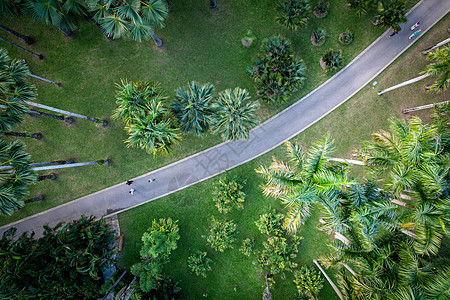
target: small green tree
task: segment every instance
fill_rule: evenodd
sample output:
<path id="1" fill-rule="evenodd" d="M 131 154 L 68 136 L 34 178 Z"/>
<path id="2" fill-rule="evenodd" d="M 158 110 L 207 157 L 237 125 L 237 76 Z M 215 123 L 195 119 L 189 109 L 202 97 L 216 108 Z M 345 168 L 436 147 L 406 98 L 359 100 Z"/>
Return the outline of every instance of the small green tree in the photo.
<path id="1" fill-rule="evenodd" d="M 405 1 L 401 0 L 394 0 L 386 3 L 379 1 L 377 10 L 379 14 L 376 17 L 376 23 L 383 27 L 383 28 L 387 29 L 391 28 L 396 31 L 401 31 L 400 23 L 406 23 L 407 21 L 406 15 L 407 11 Z"/>
<path id="2" fill-rule="evenodd" d="M 213 200 L 217 204 L 215 205 L 221 213 L 226 213 L 230 212 L 233 208 L 242 209 L 244 208 L 243 204 L 245 200 L 246 195 L 243 191 L 245 181 L 239 181 L 236 176 L 232 178 L 228 173 L 217 182 Z"/>
<path id="3" fill-rule="evenodd" d="M 277 214 L 275 209 L 271 208 L 269 208 L 264 214 L 260 215 L 260 217 L 255 223 L 257 227 L 260 231 L 262 234 L 266 234 L 270 236 L 280 236 L 284 234 L 284 230 L 282 228 L 283 221 L 285 217 L 282 213 Z"/>
<path id="4" fill-rule="evenodd" d="M 281 273 L 285 271 L 293 271 L 297 267 L 297 263 L 292 260 L 297 256 L 299 243 L 302 238 L 294 235 L 290 240 L 280 236 L 272 236 L 268 238 L 267 242 L 263 242 L 264 249 L 258 256 L 257 262 L 261 264 L 265 271 L 271 274 L 276 274 Z"/>
<path id="5" fill-rule="evenodd" d="M 187 260 L 188 266 L 190 268 L 191 272 L 194 272 L 197 276 L 201 275 L 202 277 L 206 277 L 206 272 L 211 270 L 211 268 L 210 264 L 213 262 L 212 259 L 208 258 L 206 252 L 197 251 L 190 256 L 189 256 Z"/>
<path id="6" fill-rule="evenodd" d="M 252 254 L 254 246 L 254 239 L 250 238 L 246 238 L 243 242 L 241 248 L 238 250 L 241 252 L 246 256 L 250 256 Z"/>
<path id="7" fill-rule="evenodd" d="M 312 299 L 318 299 L 318 295 L 320 291 L 323 287 L 323 279 L 317 271 L 313 268 L 303 266 L 300 270 L 296 270 L 293 272 L 294 276 L 294 283 L 297 289 L 300 296 L 306 296 Z"/>
<path id="8" fill-rule="evenodd" d="M 156 289 L 158 285 L 158 281 L 164 278 L 163 270 L 163 265 L 161 261 L 156 259 L 157 260 L 146 260 L 139 263 L 135 264 L 131 267 L 131 273 L 135 276 L 139 278 L 139 285 L 140 289 L 144 292 L 149 292 L 154 289 Z"/>
<path id="9" fill-rule="evenodd" d="M 177 249 L 177 241 L 180 237 L 177 221 L 173 221 L 170 217 L 166 219 L 160 219 L 159 222 L 153 219 L 152 226 L 143 234 L 142 239 L 143 245 L 140 251 L 141 258 L 146 259 L 159 259 L 164 262 L 168 261 L 171 251 Z"/>
<path id="10" fill-rule="evenodd" d="M 233 141 L 241 139 L 248 139 L 250 129 L 258 124 L 259 119 L 255 115 L 260 106 L 257 101 L 250 101 L 250 96 L 247 90 L 239 88 L 235 88 L 234 90 L 228 89 L 220 93 L 216 102 L 212 104 L 213 115 L 211 117 L 211 128 L 214 133 L 219 133 L 224 141 Z"/>
<path id="11" fill-rule="evenodd" d="M 217 251 L 224 252 L 225 249 L 229 248 L 233 248 L 233 243 L 236 239 L 237 229 L 237 225 L 231 221 L 225 221 L 227 220 L 221 222 L 212 217 L 209 230 L 209 234 L 206 238 L 208 243 L 213 249 Z"/>
<path id="12" fill-rule="evenodd" d="M 311 7 L 308 0 L 281 0 L 278 5 L 278 10 L 282 15 L 276 18 L 277 22 L 285 26 L 290 30 L 294 31 L 300 28 L 306 27 L 308 23 L 309 16 L 311 13 Z"/>

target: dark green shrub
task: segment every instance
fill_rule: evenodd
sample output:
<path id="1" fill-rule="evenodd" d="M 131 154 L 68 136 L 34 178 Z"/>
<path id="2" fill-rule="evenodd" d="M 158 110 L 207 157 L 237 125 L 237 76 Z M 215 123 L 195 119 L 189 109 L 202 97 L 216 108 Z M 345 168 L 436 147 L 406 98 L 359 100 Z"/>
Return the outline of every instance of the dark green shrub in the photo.
<path id="1" fill-rule="evenodd" d="M 237 225 L 230 221 L 226 221 L 221 222 L 212 217 L 210 225 L 209 234 L 206 238 L 208 243 L 214 250 L 222 252 L 228 248 L 233 248 L 232 243 L 235 241 L 237 232 Z"/>
<path id="2" fill-rule="evenodd" d="M 174 221 L 170 218 L 165 219 L 160 219 L 159 222 L 153 219 L 152 226 L 143 234 L 142 239 L 143 244 L 140 251 L 140 255 L 142 259 L 149 259 L 147 258 L 159 259 L 163 261 L 167 261 L 171 253 L 171 251 L 177 249 L 177 241 L 180 237 L 179 232 L 178 234 L 179 229 L 177 223 L 179 221 Z"/>
<path id="3" fill-rule="evenodd" d="M 353 34 L 351 30 L 347 29 L 346 31 L 342 32 L 339 36 L 339 41 L 343 44 L 350 44 L 353 40 Z"/>
<path id="4" fill-rule="evenodd" d="M 326 14 L 328 13 L 329 3 L 327 3 L 323 1 L 321 1 L 314 7 L 314 11 L 319 14 L 321 15 Z"/>
<path id="5" fill-rule="evenodd" d="M 290 41 L 277 35 L 263 41 L 262 51 L 264 51 L 247 71 L 256 84 L 257 88 L 257 93 L 261 98 L 271 102 L 280 102 L 285 101 L 290 97 L 291 93 L 296 91 L 302 84 L 305 79 L 305 71 L 306 67 L 303 61 L 294 57 Z"/>
<path id="6" fill-rule="evenodd" d="M 254 246 L 254 240 L 250 238 L 246 238 L 243 242 L 241 248 L 238 250 L 244 254 L 244 255 L 249 256 L 252 254 Z"/>
<path id="7" fill-rule="evenodd" d="M 267 241 L 263 243 L 264 249 L 258 256 L 258 263 L 262 265 L 262 266 L 266 272 L 272 274 L 276 274 L 281 273 L 285 271 L 292 271 L 297 267 L 297 263 L 292 260 L 297 256 L 299 243 L 302 238 L 297 236 L 293 236 L 290 240 L 280 236 L 270 236 Z"/>
<path id="8" fill-rule="evenodd" d="M 239 181 L 236 176 L 232 178 L 227 174 L 217 182 L 216 187 L 214 194 L 214 199 L 215 205 L 221 213 L 227 213 L 232 210 L 233 206 L 235 208 L 242 209 L 244 208 L 243 204 L 245 200 L 246 195 L 243 191 L 245 181 Z"/>
<path id="9" fill-rule="evenodd" d="M 314 38 L 316 43 L 318 44 L 325 40 L 326 36 L 326 32 L 325 29 L 319 28 L 313 31 Z"/>
<path id="10" fill-rule="evenodd" d="M 276 18 L 277 22 L 285 26 L 290 30 L 294 31 L 300 28 L 305 27 L 308 23 L 309 16 L 311 12 L 311 8 L 308 0 L 283 0 L 279 2 L 277 9 L 282 15 Z"/>
<path id="11" fill-rule="evenodd" d="M 306 296 L 310 299 L 318 299 L 318 295 L 320 291 L 323 287 L 323 279 L 317 271 L 313 268 L 306 267 L 302 267 L 300 270 L 296 270 L 293 272 L 294 276 L 294 283 L 297 289 L 300 296 Z"/>
<path id="12" fill-rule="evenodd" d="M 255 223 L 261 233 L 266 234 L 270 236 L 280 236 L 285 233 L 284 232 L 282 228 L 283 220 L 285 216 L 282 214 L 277 214 L 275 209 L 271 208 L 269 208 L 265 214 L 260 215 L 260 217 Z"/>
<path id="13" fill-rule="evenodd" d="M 197 251 L 187 258 L 188 268 L 198 276 L 201 275 L 202 277 L 206 277 L 206 272 L 211 270 L 211 268 L 210 264 L 213 262 L 212 259 L 208 258 L 206 252 Z"/>
<path id="14" fill-rule="evenodd" d="M 332 50 L 334 49 L 330 49 L 323 55 L 322 59 L 326 65 L 326 72 L 337 70 L 342 67 L 343 63 L 342 55 L 342 51 L 341 50 L 337 51 Z"/>

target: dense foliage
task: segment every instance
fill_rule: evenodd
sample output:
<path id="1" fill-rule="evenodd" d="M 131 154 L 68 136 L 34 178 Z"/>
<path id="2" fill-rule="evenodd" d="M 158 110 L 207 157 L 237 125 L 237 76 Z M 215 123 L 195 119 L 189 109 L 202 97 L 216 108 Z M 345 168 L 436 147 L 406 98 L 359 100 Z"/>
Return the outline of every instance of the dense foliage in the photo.
<path id="1" fill-rule="evenodd" d="M 302 60 L 295 58 L 291 46 L 291 42 L 277 35 L 263 41 L 262 52 L 252 66 L 247 69 L 247 72 L 255 82 L 257 87 L 257 93 L 261 98 L 271 102 L 282 102 L 287 100 L 292 93 L 301 87 L 302 83 L 305 79 L 305 71 L 306 67 Z"/>
<path id="2" fill-rule="evenodd" d="M 64 226 L 60 224 L 54 227 L 44 226 L 43 238 L 33 239 L 34 233 L 24 233 L 17 240 L 13 239 L 15 228 L 5 232 L 0 242 L 0 295 L 9 299 L 29 299 L 33 298 L 48 299 L 65 299 L 70 298 L 81 299 L 97 297 L 101 286 L 103 282 L 101 269 L 111 258 L 114 253 L 111 247 L 114 236 L 103 219 L 96 221 L 94 216 L 88 217 L 83 216 L 78 220 L 71 222 Z"/>
<path id="3" fill-rule="evenodd" d="M 387 29 L 391 28 L 396 31 L 401 31 L 400 23 L 406 23 L 407 21 L 406 15 L 407 11 L 406 6 L 406 2 L 402 0 L 393 0 L 386 3 L 379 1 L 377 10 L 379 14 L 376 16 L 376 20 L 375 22 L 384 28 Z"/>
<path id="4" fill-rule="evenodd" d="M 266 234 L 270 236 L 281 236 L 284 232 L 282 227 L 285 216 L 281 213 L 277 213 L 275 209 L 269 208 L 264 214 L 260 215 L 260 217 L 255 223 L 257 227 L 262 234 Z"/>
<path id="5" fill-rule="evenodd" d="M 202 277 L 206 277 L 206 272 L 211 270 L 211 268 L 210 264 L 213 262 L 212 259 L 208 258 L 206 252 L 197 251 L 188 257 L 187 261 L 189 269 L 198 276 L 201 275 Z"/>
<path id="6" fill-rule="evenodd" d="M 304 295 L 311 299 L 318 299 L 318 295 L 320 291 L 323 287 L 324 280 L 317 271 L 313 268 L 303 266 L 300 270 L 296 270 L 293 272 L 294 276 L 294 283 L 300 296 Z"/>
<path id="7" fill-rule="evenodd" d="M 142 238 L 143 245 L 140 251 L 141 260 L 142 261 L 132 266 L 131 270 L 132 274 L 139 278 L 139 282 L 140 290 L 145 293 L 153 293 L 161 289 L 161 288 L 167 280 L 167 276 L 163 272 L 163 265 L 169 262 L 169 258 L 172 251 L 177 249 L 177 241 L 180 237 L 178 232 L 179 230 L 177 223 L 179 221 L 174 221 L 170 218 L 167 219 L 153 220 L 152 225 L 143 235 Z"/>
<path id="8" fill-rule="evenodd" d="M 239 250 L 240 252 L 246 256 L 250 256 L 253 252 L 254 244 L 254 239 L 250 238 L 245 238 L 247 239 L 243 240 L 241 247 Z"/>
<path id="9" fill-rule="evenodd" d="M 231 221 L 225 220 L 221 222 L 212 217 L 209 230 L 209 234 L 206 238 L 208 243 L 214 250 L 222 252 L 226 249 L 230 248 L 234 248 L 233 244 L 236 239 L 237 229 L 237 225 Z"/>
<path id="10" fill-rule="evenodd" d="M 250 129 L 258 124 L 259 120 L 256 116 L 256 113 L 260 106 L 257 101 L 250 101 L 250 96 L 247 90 L 239 88 L 235 88 L 234 90 L 228 89 L 219 93 L 217 101 L 212 104 L 213 115 L 211 117 L 211 128 L 213 133 L 220 134 L 224 141 L 233 141 L 241 139 L 248 139 Z"/>
<path id="11" fill-rule="evenodd" d="M 429 91 L 441 92 L 446 90 L 450 82 L 450 47 L 446 46 L 435 50 L 430 52 L 427 56 L 427 58 L 430 62 L 425 69 L 421 74 L 427 74 L 438 77 L 430 88 Z"/>
<path id="12" fill-rule="evenodd" d="M 209 83 L 201 85 L 194 81 L 189 83 L 187 89 L 181 88 L 177 88 L 175 98 L 170 107 L 171 110 L 178 121 L 181 130 L 185 133 L 191 132 L 198 136 L 199 136 L 206 132 L 210 124 L 210 117 L 212 113 L 212 110 L 210 106 L 213 98 L 214 86 Z"/>
<path id="13" fill-rule="evenodd" d="M 234 208 L 243 209 L 246 195 L 243 190 L 245 183 L 245 181 L 238 180 L 237 177 L 231 177 L 228 173 L 217 182 L 214 193 L 213 201 L 217 204 L 215 205 L 221 213 L 226 213 L 230 212 Z"/>
<path id="14" fill-rule="evenodd" d="M 308 0 L 281 0 L 279 3 L 277 8 L 281 15 L 276 18 L 277 22 L 285 26 L 290 30 L 294 31 L 300 28 L 306 27 L 308 23 L 309 16 L 311 13 L 311 8 Z"/>
<path id="15" fill-rule="evenodd" d="M 328 51 L 326 51 L 322 57 L 322 59 L 326 66 L 326 72 L 329 72 L 337 70 L 341 68 L 343 64 L 342 54 L 341 50 L 336 51 L 330 48 Z"/>
<path id="16" fill-rule="evenodd" d="M 173 146 L 181 141 L 181 133 L 168 109 L 164 107 L 164 100 L 166 99 L 158 83 L 153 83 L 148 81 L 130 82 L 122 80 L 121 85 L 117 85 L 118 89 L 117 96 L 116 95 L 118 108 L 114 111 L 113 118 L 121 120 L 125 123 L 125 130 L 130 134 L 126 142 L 128 147 L 138 147 L 154 155 L 163 154 L 170 154 L 172 145 Z"/>

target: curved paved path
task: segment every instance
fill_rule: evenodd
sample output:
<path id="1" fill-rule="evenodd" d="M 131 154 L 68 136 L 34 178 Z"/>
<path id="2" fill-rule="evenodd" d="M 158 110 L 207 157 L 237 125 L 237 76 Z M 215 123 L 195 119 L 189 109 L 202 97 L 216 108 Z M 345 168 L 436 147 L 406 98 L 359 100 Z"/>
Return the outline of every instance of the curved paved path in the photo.
<path id="1" fill-rule="evenodd" d="M 67 221 L 79 218 L 81 214 L 101 216 L 114 213 L 140 205 L 207 179 L 253 159 L 269 151 L 298 134 L 325 116 L 356 93 L 374 78 L 415 42 L 420 36 L 412 40 L 407 39 L 411 33 L 410 26 L 419 20 L 423 34 L 450 11 L 450 0 L 423 0 L 410 11 L 408 24 L 402 25 L 403 30 L 397 35 L 390 39 L 387 32 L 382 35 L 347 66 L 315 90 L 288 108 L 252 130 L 248 141 L 240 141 L 223 143 L 177 162 L 134 179 L 133 187 L 137 190 L 133 196 L 128 193 L 129 187 L 123 183 L 117 185 L 7 225 L 0 228 L 0 234 L 10 227 L 18 227 L 17 234 L 33 229 L 39 237 L 42 233 L 42 226 L 46 223 L 53 225 L 61 221 Z M 148 178 L 156 178 L 156 182 L 148 183 Z"/>

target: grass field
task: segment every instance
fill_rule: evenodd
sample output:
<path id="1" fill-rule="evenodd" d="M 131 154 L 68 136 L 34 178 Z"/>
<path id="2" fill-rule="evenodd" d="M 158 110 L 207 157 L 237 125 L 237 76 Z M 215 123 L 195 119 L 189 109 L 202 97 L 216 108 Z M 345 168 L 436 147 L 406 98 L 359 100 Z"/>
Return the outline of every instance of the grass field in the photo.
<path id="1" fill-rule="evenodd" d="M 261 297 L 263 280 L 261 271 L 252 263 L 254 258 L 246 258 L 238 250 L 243 239 L 250 236 L 255 237 L 257 249 L 261 249 L 264 236 L 259 233 L 253 223 L 268 205 L 285 212 L 284 208 L 279 201 L 263 197 L 259 185 L 263 183 L 253 170 L 259 166 L 270 164 L 272 155 L 282 160 L 285 156 L 284 146 L 278 148 L 250 162 L 232 170 L 231 173 L 247 179 L 246 191 L 248 195 L 244 211 L 237 211 L 225 217 L 234 220 L 238 224 L 239 236 L 234 249 L 219 253 L 213 251 L 202 237 L 206 233 L 211 215 L 222 218 L 211 199 L 212 187 L 217 177 L 118 215 L 121 229 L 125 236 L 124 251 L 119 263 L 128 267 L 139 260 L 140 236 L 151 225 L 151 220 L 166 217 L 179 220 L 181 238 L 178 244 L 180 248 L 173 252 L 170 263 L 166 267 L 166 272 L 180 281 L 183 294 L 189 299 L 198 299 L 206 289 L 213 299 L 256 299 Z M 328 116 L 293 139 L 304 147 L 308 147 L 314 140 L 328 133 L 335 139 L 336 156 L 351 158 L 351 151 L 359 146 L 360 142 L 369 138 L 370 133 L 378 129 L 386 129 L 388 124 L 387 119 L 391 117 L 409 118 L 400 112 L 404 108 L 448 100 L 450 95 L 448 90 L 438 95 L 425 92 L 424 85 L 431 83 L 431 79 L 388 93 L 381 97 L 375 92 L 416 76 L 427 63 L 420 51 L 427 48 L 448 37 L 447 27 L 450 20 L 450 16 L 446 16 L 405 53 L 375 79 L 378 83 L 373 90 L 371 83 Z M 297 261 L 302 265 L 312 265 L 312 259 L 326 253 L 329 237 L 315 228 L 318 222 L 319 212 L 315 211 L 313 215 L 301 229 L 299 235 L 303 236 Z M 186 262 L 187 257 L 197 249 L 207 252 L 214 261 L 213 269 L 205 280 L 189 273 Z M 273 292 L 274 299 L 287 299 L 295 294 L 292 278 L 289 274 L 285 280 L 278 278 Z M 321 295 L 321 299 L 337 299 L 329 285 L 325 283 Z M 428 120 L 431 109 L 417 114 Z M 237 293 L 233 289 L 233 284 L 238 284 Z"/>
<path id="2" fill-rule="evenodd" d="M 36 102 L 110 121 L 107 128 L 97 127 L 89 122 L 78 120 L 72 125 L 67 125 L 55 120 L 29 117 L 16 131 L 43 132 L 43 141 L 26 140 L 28 151 L 32 154 L 34 163 L 72 158 L 79 162 L 110 158 L 113 164 L 108 167 L 93 166 L 76 169 L 58 170 L 58 180 L 51 182 L 41 182 L 31 187 L 30 197 L 42 194 L 46 197 L 43 202 L 29 204 L 12 216 L 0 218 L 1 225 L 33 214 L 148 172 L 207 148 L 220 142 L 219 137 L 208 135 L 200 138 L 189 135 L 185 136 L 182 147 L 176 147 L 172 156 L 155 158 L 138 149 L 127 149 L 123 142 L 126 137 L 122 124 L 110 120 L 110 116 L 115 107 L 115 84 L 123 78 L 130 80 L 148 79 L 160 82 L 171 100 L 177 87 L 186 85 L 189 81 L 210 82 L 214 84 L 217 92 L 238 86 L 249 90 L 253 98 L 256 98 L 255 89 L 245 70 L 255 59 L 263 39 L 278 33 L 292 40 L 295 54 L 304 60 L 307 67 L 307 78 L 303 88 L 293 95 L 288 102 L 278 105 L 263 103 L 259 114 L 260 120 L 265 120 L 297 100 L 332 75 L 323 73 L 318 62 L 320 57 L 328 48 L 342 49 L 345 63 L 350 61 L 381 33 L 382 29 L 374 27 L 370 22 L 373 13 L 359 19 L 353 11 L 344 8 L 345 0 L 332 0 L 329 15 L 324 19 L 312 18 L 307 28 L 292 33 L 274 21 L 275 14 L 273 1 L 219 1 L 218 8 L 212 11 L 204 1 L 175 1 L 171 2 L 171 12 L 165 28 L 156 32 L 165 42 L 163 49 L 157 49 L 151 41 L 140 43 L 125 40 L 107 41 L 93 24 L 81 20 L 80 29 L 73 37 L 65 37 L 55 28 L 34 22 L 27 18 L 4 19 L 4 24 L 24 34 L 32 36 L 38 41 L 33 45 L 27 46 L 30 50 L 44 54 L 46 58 L 42 61 L 7 44 L 2 44 L 9 52 L 11 57 L 26 59 L 33 73 L 63 83 L 65 87 L 61 88 L 33 79 L 39 94 Z M 327 41 L 320 47 L 311 46 L 310 39 L 311 32 L 318 27 L 324 27 L 328 33 Z M 343 46 L 338 43 L 338 34 L 348 28 L 354 31 L 355 40 L 350 46 Z M 248 28 L 252 30 L 257 39 L 251 47 L 245 49 L 239 41 Z M 0 32 L 0 36 L 19 43 L 4 32 Z M 417 0 L 409 0 L 407 5 L 411 7 Z"/>

